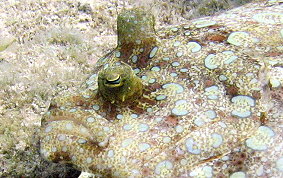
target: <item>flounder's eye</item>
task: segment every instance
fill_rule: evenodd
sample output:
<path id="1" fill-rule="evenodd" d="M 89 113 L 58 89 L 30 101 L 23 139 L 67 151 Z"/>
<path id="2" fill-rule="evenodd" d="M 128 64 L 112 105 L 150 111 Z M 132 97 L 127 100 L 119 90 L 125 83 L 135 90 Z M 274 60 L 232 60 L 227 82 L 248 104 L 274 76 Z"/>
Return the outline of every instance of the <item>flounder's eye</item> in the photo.
<path id="1" fill-rule="evenodd" d="M 105 68 L 99 72 L 98 77 L 98 90 L 102 97 L 106 100 L 111 102 L 112 103 L 120 103 L 126 101 L 131 101 L 136 99 L 142 95 L 143 87 L 142 82 L 140 78 L 136 76 L 132 69 L 128 64 L 123 63 L 119 65 L 112 65 Z"/>
<path id="2" fill-rule="evenodd" d="M 114 76 L 110 78 L 110 77 L 106 79 L 106 84 L 113 85 L 119 85 L 121 82 L 121 76 L 117 74 L 117 75 Z"/>

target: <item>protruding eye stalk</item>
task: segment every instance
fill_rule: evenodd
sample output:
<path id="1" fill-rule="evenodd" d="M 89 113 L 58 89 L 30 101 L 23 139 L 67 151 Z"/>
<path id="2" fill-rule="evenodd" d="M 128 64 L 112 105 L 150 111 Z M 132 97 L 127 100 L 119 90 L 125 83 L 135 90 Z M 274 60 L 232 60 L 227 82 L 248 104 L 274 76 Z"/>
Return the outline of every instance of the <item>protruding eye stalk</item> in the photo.
<path id="1" fill-rule="evenodd" d="M 130 66 L 126 64 L 123 63 L 118 65 L 117 64 L 108 66 L 108 67 L 100 72 L 98 76 L 98 90 L 105 100 L 109 101 L 113 104 L 114 103 L 119 103 L 128 101 L 132 101 L 136 99 L 142 95 L 143 86 L 140 78 L 136 76 Z"/>
<path id="2" fill-rule="evenodd" d="M 105 82 L 105 85 L 109 85 L 107 86 L 112 87 L 110 86 L 115 87 L 120 86 L 121 82 L 121 76 L 118 74 L 116 74 L 116 78 L 107 78 Z"/>

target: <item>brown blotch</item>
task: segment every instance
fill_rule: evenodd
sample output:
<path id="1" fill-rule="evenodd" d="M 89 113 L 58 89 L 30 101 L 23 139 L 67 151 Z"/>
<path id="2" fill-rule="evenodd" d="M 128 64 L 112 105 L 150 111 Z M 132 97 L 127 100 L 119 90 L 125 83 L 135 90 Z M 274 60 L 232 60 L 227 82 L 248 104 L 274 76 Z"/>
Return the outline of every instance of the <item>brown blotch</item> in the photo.
<path id="1" fill-rule="evenodd" d="M 266 57 L 274 57 L 278 56 L 283 55 L 283 53 L 281 52 L 268 52 L 267 54 L 266 52 Z"/>
<path id="2" fill-rule="evenodd" d="M 272 89 L 271 92 L 271 97 L 276 100 L 283 102 L 283 87 L 278 87 L 280 88 L 270 88 Z"/>
<path id="3" fill-rule="evenodd" d="M 165 120 L 166 124 L 170 126 L 176 126 L 177 125 L 179 120 L 177 116 L 173 115 L 170 115 L 166 117 Z"/>
<path id="4" fill-rule="evenodd" d="M 200 105 L 203 101 L 201 98 L 197 98 L 195 102 L 195 104 L 196 104 Z"/>
<path id="5" fill-rule="evenodd" d="M 69 153 L 61 151 L 59 152 L 55 152 L 50 156 L 52 161 L 55 163 L 59 163 L 60 161 L 65 162 L 71 161 L 71 157 L 70 157 Z"/>
<path id="6" fill-rule="evenodd" d="M 181 135 L 177 135 L 173 137 L 173 140 L 181 140 L 182 139 Z"/>
<path id="7" fill-rule="evenodd" d="M 75 104 L 77 106 L 82 106 L 86 107 L 90 106 L 90 102 L 86 101 L 83 97 L 79 96 L 74 96 L 73 95 L 72 100 Z"/>
<path id="8" fill-rule="evenodd" d="M 241 153 L 239 154 L 241 155 L 239 155 L 241 159 L 246 159 L 247 158 L 247 154 L 243 152 Z"/>
<path id="9" fill-rule="evenodd" d="M 216 175 L 216 178 L 225 178 L 228 177 L 223 174 L 224 173 L 219 173 L 221 174 Z"/>
<path id="10" fill-rule="evenodd" d="M 232 115 L 228 115 L 226 118 L 228 119 L 226 121 L 230 123 L 233 123 L 238 122 L 238 118 L 237 117 Z"/>
<path id="11" fill-rule="evenodd" d="M 153 171 L 149 168 L 146 167 L 141 170 L 141 174 L 144 176 L 149 176 L 152 172 Z"/>
<path id="12" fill-rule="evenodd" d="M 145 110 L 144 109 L 140 107 L 136 107 L 135 109 L 134 107 L 134 111 L 138 114 L 141 114 L 145 112 Z"/>
<path id="13" fill-rule="evenodd" d="M 121 54 L 121 58 L 128 61 L 125 61 L 129 63 L 130 61 L 129 57 L 131 56 L 134 48 L 132 47 L 137 45 L 134 44 L 136 43 L 122 43 L 124 44 L 121 48 L 120 50 Z"/>
<path id="14" fill-rule="evenodd" d="M 224 26 L 218 25 L 212 25 L 207 27 L 210 29 L 218 29 Z"/>
<path id="15" fill-rule="evenodd" d="M 254 25 L 255 24 L 259 24 L 259 22 L 253 21 L 246 21 L 245 24 L 249 24 Z"/>
<path id="16" fill-rule="evenodd" d="M 261 162 L 261 157 L 253 157 L 253 160 L 256 162 Z M 252 155 L 256 154 L 254 153 L 256 152 L 252 152 Z"/>
<path id="17" fill-rule="evenodd" d="M 157 101 L 155 100 L 150 99 L 148 98 L 142 97 L 140 100 L 140 102 L 149 104 L 150 105 L 155 105 Z"/>
<path id="18" fill-rule="evenodd" d="M 180 155 L 175 155 L 173 158 L 173 162 L 178 163 L 182 160 L 181 159 L 185 158 L 184 157 Z"/>
<path id="19" fill-rule="evenodd" d="M 217 42 L 221 42 L 225 41 L 227 37 L 222 35 L 216 34 L 212 35 L 210 35 L 206 37 L 206 40 L 211 41 Z"/>
<path id="20" fill-rule="evenodd" d="M 58 105 L 54 102 L 52 102 L 49 107 L 48 110 L 57 109 L 58 107 Z"/>
<path id="21" fill-rule="evenodd" d="M 149 141 L 150 145 L 155 146 L 159 145 L 159 142 L 156 140 L 151 140 Z M 153 133 L 156 133 L 157 135 L 158 131 L 151 129 L 154 130 L 149 132 Z"/>
<path id="22" fill-rule="evenodd" d="M 156 91 L 156 90 L 161 88 L 161 84 L 157 83 L 155 83 L 153 84 L 148 87 L 150 91 Z"/>
<path id="23" fill-rule="evenodd" d="M 191 83 L 186 86 L 188 87 L 186 88 L 191 89 L 195 87 L 195 84 L 193 83 Z"/>
<path id="24" fill-rule="evenodd" d="M 184 79 L 188 79 L 189 78 L 189 74 L 187 73 L 180 73 L 179 76 L 179 78 Z"/>
<path id="25" fill-rule="evenodd" d="M 234 172 L 231 168 L 229 170 L 228 168 L 228 173 L 231 174 Z"/>
<path id="26" fill-rule="evenodd" d="M 243 163 L 243 161 L 239 160 L 237 160 L 237 162 L 236 160 L 234 164 L 238 166 L 242 165 Z"/>
<path id="27" fill-rule="evenodd" d="M 252 97 L 256 99 L 261 99 L 261 95 L 260 91 L 253 91 L 252 93 Z"/>
<path id="28" fill-rule="evenodd" d="M 265 112 L 261 112 L 260 115 L 260 119 L 261 125 L 266 125 L 267 121 L 268 121 L 267 117 L 267 113 Z"/>
<path id="29" fill-rule="evenodd" d="M 261 121 L 260 120 L 260 117 L 253 115 L 252 114 L 251 119 L 257 122 Z"/>
<path id="30" fill-rule="evenodd" d="M 219 117 L 224 118 L 226 117 L 226 114 L 222 111 L 218 111 L 217 114 Z"/>
<path id="31" fill-rule="evenodd" d="M 174 68 L 170 67 L 169 69 L 168 67 L 168 71 L 171 73 L 176 73 L 176 68 Z"/>
<path id="32" fill-rule="evenodd" d="M 106 145 L 102 147 L 100 145 L 99 147 L 99 142 L 90 140 L 89 139 L 86 145 L 86 149 L 91 149 L 93 152 L 92 151 L 93 155 L 98 155 L 99 153 L 107 148 L 109 144 L 109 140 Z"/>
<path id="33" fill-rule="evenodd" d="M 216 54 L 216 50 L 210 49 L 208 52 L 208 54 Z"/>
<path id="34" fill-rule="evenodd" d="M 195 126 L 191 126 L 190 129 L 192 131 L 194 131 L 198 128 Z"/>
<path id="35" fill-rule="evenodd" d="M 137 67 L 141 68 L 145 68 L 147 65 L 149 61 L 149 59 L 148 55 L 142 54 L 138 56 Z M 146 52 L 149 54 L 150 52 L 147 48 Z"/>
<path id="36" fill-rule="evenodd" d="M 216 83 L 214 81 L 210 80 L 205 80 L 204 85 L 205 87 L 209 87 L 214 85 Z"/>
<path id="37" fill-rule="evenodd" d="M 95 173 L 100 172 L 101 172 L 101 170 L 97 168 L 96 169 L 96 165 L 92 165 L 88 167 L 90 168 L 89 169 L 93 172 L 97 172 Z"/>
<path id="38" fill-rule="evenodd" d="M 214 164 L 215 167 L 222 167 L 223 166 L 223 162 L 219 161 L 216 161 Z"/>
<path id="39" fill-rule="evenodd" d="M 140 46 L 138 46 L 133 43 L 130 43 L 126 45 L 123 45 L 120 51 L 121 51 L 121 59 L 127 63 L 131 65 L 132 65 L 132 62 L 130 57 L 133 53 L 133 49 L 140 50 L 138 49 L 142 48 L 145 50 L 142 53 L 138 54 L 136 54 L 138 58 L 136 65 L 136 67 L 143 68 L 147 66 L 150 60 L 149 61 L 149 56 L 148 56 L 151 50 L 151 48 L 149 47 L 143 47 L 148 45 L 144 44 L 144 46 L 138 45 Z"/>
<path id="40" fill-rule="evenodd" d="M 103 177 L 112 178 L 113 177 L 112 174 L 112 170 L 108 168 L 106 169 L 99 169 L 95 166 L 97 165 L 93 165 L 89 166 L 89 168 L 92 172 L 99 173 L 103 175 Z"/>
<path id="41" fill-rule="evenodd" d="M 129 108 L 135 112 L 137 114 L 143 114 L 145 111 L 145 109 L 139 106 L 131 105 Z"/>
<path id="42" fill-rule="evenodd" d="M 104 117 L 108 120 L 112 120 L 115 119 L 115 118 L 117 114 L 117 106 L 113 104 L 112 104 L 109 102 L 104 102 L 102 106 L 102 110 L 105 114 L 106 112 L 106 117 Z"/>
<path id="43" fill-rule="evenodd" d="M 145 95 L 149 95 L 152 91 L 151 92 L 149 87 L 147 87 L 147 88 L 143 90 L 143 94 Z"/>
<path id="44" fill-rule="evenodd" d="M 183 69 L 184 68 L 190 69 L 192 67 L 190 63 L 186 63 L 183 65 Z"/>
<path id="45" fill-rule="evenodd" d="M 229 95 L 233 96 L 237 96 L 239 91 L 239 88 L 233 85 L 231 86 L 226 87 L 226 93 Z"/>
<path id="46" fill-rule="evenodd" d="M 236 167 L 236 170 L 244 170 L 245 168 L 246 163 L 245 161 L 247 160 L 248 156 L 248 154 L 244 152 L 235 152 L 231 153 L 231 161 L 232 167 L 233 165 L 235 169 Z"/>
<path id="47" fill-rule="evenodd" d="M 151 51 L 156 45 L 155 45 L 156 43 L 155 38 L 150 38 L 145 41 L 143 41 L 142 46 L 136 47 L 136 49 L 144 48 L 143 49 L 145 50 L 140 54 L 138 56 L 137 67 L 144 68 L 146 67 L 151 59 L 150 60 L 149 55 Z M 133 48 L 133 46 L 130 47 Z"/>
<path id="48" fill-rule="evenodd" d="M 83 99 L 79 96 L 72 96 L 72 100 L 75 104 L 77 106 L 82 106 L 84 102 Z"/>
<path id="49" fill-rule="evenodd" d="M 217 68 L 218 69 L 214 69 L 214 73 L 219 76 L 220 75 L 224 72 L 222 70 Z"/>
<path id="50" fill-rule="evenodd" d="M 155 65 L 162 66 L 162 68 L 163 68 L 170 63 L 167 61 L 162 61 L 158 63 Z"/>

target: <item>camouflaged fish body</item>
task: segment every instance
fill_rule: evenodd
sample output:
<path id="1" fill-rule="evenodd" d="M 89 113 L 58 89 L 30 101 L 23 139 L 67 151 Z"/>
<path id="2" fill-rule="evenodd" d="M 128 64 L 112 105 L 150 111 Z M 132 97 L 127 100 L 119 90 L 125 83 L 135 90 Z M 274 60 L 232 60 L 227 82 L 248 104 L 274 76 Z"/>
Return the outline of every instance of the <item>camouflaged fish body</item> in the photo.
<path id="1" fill-rule="evenodd" d="M 44 118 L 41 139 L 41 153 L 45 158 L 54 162 L 71 163 L 79 169 L 99 176 L 128 177 L 223 177 L 268 176 L 279 177 L 283 175 L 282 142 L 282 130 L 276 123 L 268 124 L 263 123 L 263 115 L 266 111 L 264 98 L 264 79 L 261 73 L 268 68 L 266 63 L 260 56 L 269 52 L 276 52 L 280 54 L 271 56 L 267 60 L 280 62 L 282 58 L 283 24 L 282 5 L 267 6 L 262 3 L 253 3 L 243 8 L 239 8 L 218 16 L 195 20 L 186 25 L 177 26 L 156 32 L 154 30 L 154 19 L 150 14 L 138 9 L 127 10 L 118 16 L 118 47 L 112 52 L 99 60 L 93 73 L 78 92 L 55 98 L 48 112 Z M 282 86 L 282 77 L 274 79 Z"/>

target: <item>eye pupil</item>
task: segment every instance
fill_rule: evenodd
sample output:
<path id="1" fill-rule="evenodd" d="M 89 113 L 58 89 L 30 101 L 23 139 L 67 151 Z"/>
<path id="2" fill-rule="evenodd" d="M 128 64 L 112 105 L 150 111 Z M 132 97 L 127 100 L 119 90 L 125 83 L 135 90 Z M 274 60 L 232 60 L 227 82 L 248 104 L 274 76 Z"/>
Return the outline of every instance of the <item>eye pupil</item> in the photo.
<path id="1" fill-rule="evenodd" d="M 121 82 L 121 78 L 120 75 L 117 79 L 113 80 L 106 80 L 106 83 L 109 84 L 119 84 Z"/>

